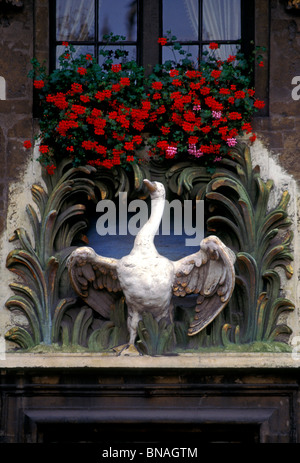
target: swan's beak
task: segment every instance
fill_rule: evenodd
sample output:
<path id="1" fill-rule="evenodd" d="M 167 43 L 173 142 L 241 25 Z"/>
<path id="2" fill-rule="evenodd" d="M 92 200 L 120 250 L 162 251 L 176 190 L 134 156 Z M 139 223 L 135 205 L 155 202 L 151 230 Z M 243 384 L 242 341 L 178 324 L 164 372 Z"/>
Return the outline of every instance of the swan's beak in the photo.
<path id="1" fill-rule="evenodd" d="M 156 182 L 152 182 L 147 179 L 142 180 L 148 189 L 150 193 L 152 193 L 156 191 L 157 189 L 157 187 L 155 183 Z"/>

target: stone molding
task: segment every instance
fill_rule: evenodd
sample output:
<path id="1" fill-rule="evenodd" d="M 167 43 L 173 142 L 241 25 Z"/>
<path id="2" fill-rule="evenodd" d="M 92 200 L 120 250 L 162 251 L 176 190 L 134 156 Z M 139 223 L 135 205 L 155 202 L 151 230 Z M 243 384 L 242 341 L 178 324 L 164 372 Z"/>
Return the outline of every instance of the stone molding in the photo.
<path id="1" fill-rule="evenodd" d="M 118 369 L 148 370 L 153 369 L 157 369 L 162 371 L 175 369 L 176 370 L 192 370 L 213 369 L 211 370 L 249 369 L 253 370 L 260 369 L 269 369 L 273 370 L 284 369 L 298 370 L 300 366 L 300 355 L 293 355 L 293 353 L 248 353 L 228 352 L 192 354 L 186 353 L 177 355 L 163 356 L 120 356 L 112 354 L 90 353 L 31 353 L 19 353 L 7 353 L 5 359 L 0 361 L 0 369 L 9 371 L 14 369 L 23 370 L 35 368 L 40 368 L 45 370 L 58 369 L 84 369 L 88 370 L 97 369 L 111 370 Z"/>

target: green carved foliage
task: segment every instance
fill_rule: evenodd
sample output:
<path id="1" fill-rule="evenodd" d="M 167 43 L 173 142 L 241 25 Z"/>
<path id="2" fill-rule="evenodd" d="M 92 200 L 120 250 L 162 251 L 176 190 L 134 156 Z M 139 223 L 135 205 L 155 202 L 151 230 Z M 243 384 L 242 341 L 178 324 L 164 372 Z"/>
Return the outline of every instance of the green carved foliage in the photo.
<path id="1" fill-rule="evenodd" d="M 103 322 L 101 327 L 93 331 L 88 340 L 88 346 L 89 350 L 98 352 L 105 351 L 109 350 L 117 346 L 124 345 L 128 342 L 129 336 L 127 328 L 127 313 L 126 309 L 125 300 L 123 296 L 111 308 L 111 313 L 110 320 Z"/>
<path id="2" fill-rule="evenodd" d="M 269 211 L 269 202 L 273 181 L 264 182 L 261 178 L 259 167 L 252 168 L 251 158 L 249 148 L 242 145 L 233 151 L 231 159 L 224 159 L 207 186 L 206 197 L 210 206 L 211 215 L 207 222 L 209 232 L 218 234 L 226 244 L 234 249 L 237 255 L 236 268 L 236 287 L 232 298 L 225 312 L 227 321 L 222 328 L 221 337 L 223 344 L 230 342 L 238 343 L 271 342 L 283 338 L 292 332 L 286 324 L 278 324 L 278 319 L 282 312 L 293 310 L 295 304 L 281 296 L 281 283 L 278 271 L 279 267 L 284 269 L 286 277 L 290 278 L 293 272 L 290 263 L 293 258 L 291 251 L 292 234 L 289 229 L 291 222 L 288 216 L 287 211 L 289 196 L 288 192 L 283 192 L 281 200 L 275 208 Z"/>
<path id="3" fill-rule="evenodd" d="M 164 319 L 157 321 L 150 312 L 145 312 L 142 317 L 142 319 L 139 323 L 138 328 L 138 338 L 137 344 L 138 348 L 143 354 L 152 355 L 162 355 L 170 352 L 174 346 L 173 325 L 169 323 Z"/>
<path id="4" fill-rule="evenodd" d="M 34 242 L 33 244 L 26 231 L 22 228 L 17 229 L 10 241 L 19 241 L 20 247 L 10 252 L 7 258 L 7 268 L 18 275 L 24 283 L 14 283 L 10 285 L 15 295 L 9 298 L 5 305 L 10 311 L 19 310 L 26 316 L 29 326 L 28 330 L 21 327 L 15 327 L 6 334 L 7 339 L 14 341 L 23 348 L 29 348 L 40 343 L 50 344 L 59 340 L 62 320 L 65 313 L 75 302 L 74 297 L 66 297 L 67 293 L 66 287 L 62 296 L 61 291 L 61 284 L 65 272 L 66 260 L 73 248 L 72 241 L 86 226 L 86 220 L 81 219 L 85 211 L 85 205 L 72 203 L 72 195 L 84 194 L 90 198 L 94 197 L 94 184 L 88 177 L 94 169 L 90 167 L 69 168 L 65 163 L 61 163 L 53 177 L 45 176 L 46 188 L 39 185 L 32 185 L 32 197 L 38 208 L 39 215 L 32 206 L 27 206 L 27 212 L 31 224 Z"/>
<path id="5" fill-rule="evenodd" d="M 294 304 L 283 296 L 279 267 L 289 279 L 292 275 L 292 235 L 287 210 L 289 199 L 289 193 L 284 191 L 278 204 L 270 210 L 270 200 L 273 184 L 271 180 L 263 181 L 258 167 L 253 168 L 249 149 L 240 143 L 233 149 L 230 157 L 223 158 L 211 176 L 204 167 L 195 163 L 183 162 L 166 166 L 155 163 L 141 166 L 134 165 L 129 173 L 117 165 L 112 169 L 85 167 L 74 168 L 63 161 L 57 168 L 53 176 L 46 175 L 44 179 L 46 186 L 32 185 L 32 196 L 38 210 L 28 204 L 27 211 L 32 231 L 32 239 L 22 227 L 17 230 L 11 240 L 19 243 L 19 247 L 10 252 L 7 258 L 7 267 L 18 276 L 20 281 L 10 284 L 14 294 L 6 303 L 8 309 L 21 312 L 27 318 L 28 326 L 17 326 L 8 331 L 6 338 L 27 349 L 42 344 L 59 344 L 63 349 L 71 350 L 79 346 L 93 352 L 113 352 L 112 348 L 128 343 L 126 300 L 122 297 L 112 306 L 109 320 L 99 319 L 91 308 L 79 304 L 70 288 L 65 262 L 87 226 L 87 211 L 82 199 L 94 199 L 98 195 L 101 199 L 116 198 L 120 191 L 126 191 L 129 198 L 144 197 L 143 178 L 151 178 L 163 182 L 167 188 L 167 196 L 185 199 L 205 199 L 207 233 L 216 235 L 236 253 L 236 283 L 232 298 L 227 306 L 208 327 L 193 337 L 187 336 L 187 329 L 194 314 L 193 300 L 184 305 L 179 301 L 174 313 L 174 323 L 168 323 L 164 320 L 156 321 L 151 314 L 144 313 L 139 325 L 136 346 L 143 355 L 162 355 L 178 351 L 197 351 L 219 348 L 234 350 L 243 349 L 286 349 L 281 341 L 286 341 L 292 331 L 280 316 L 294 309 Z"/>

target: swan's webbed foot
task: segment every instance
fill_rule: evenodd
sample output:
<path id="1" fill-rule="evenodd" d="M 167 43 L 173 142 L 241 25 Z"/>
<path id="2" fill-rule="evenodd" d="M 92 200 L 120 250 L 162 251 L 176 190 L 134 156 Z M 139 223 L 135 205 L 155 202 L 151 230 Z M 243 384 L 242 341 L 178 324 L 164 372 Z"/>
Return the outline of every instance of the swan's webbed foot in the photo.
<path id="1" fill-rule="evenodd" d="M 134 356 L 138 355 L 139 356 L 141 355 L 137 348 L 133 345 L 135 344 L 123 344 L 125 345 L 118 346 L 113 348 L 113 349 L 118 355 L 119 356 Z"/>

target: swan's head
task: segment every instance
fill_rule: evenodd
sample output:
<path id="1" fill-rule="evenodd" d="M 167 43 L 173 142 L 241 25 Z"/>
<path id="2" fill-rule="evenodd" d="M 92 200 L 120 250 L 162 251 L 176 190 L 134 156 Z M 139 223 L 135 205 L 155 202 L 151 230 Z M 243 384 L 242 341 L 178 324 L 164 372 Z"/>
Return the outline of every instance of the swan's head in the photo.
<path id="1" fill-rule="evenodd" d="M 163 184 L 159 182 L 155 181 L 152 182 L 147 179 L 143 179 L 145 180 L 143 181 L 148 190 L 149 190 L 151 199 L 165 198 L 165 188 Z"/>

